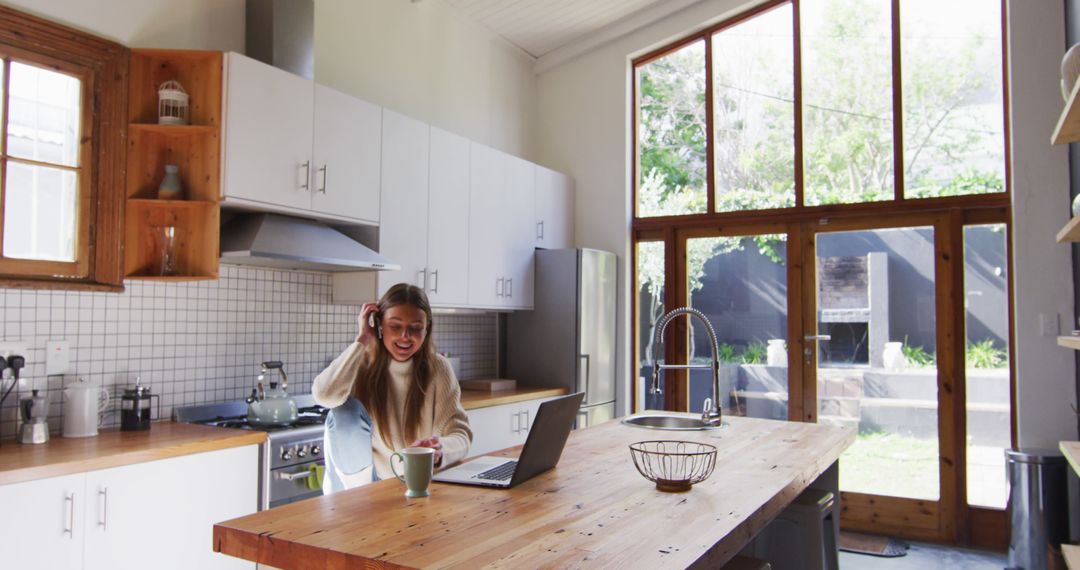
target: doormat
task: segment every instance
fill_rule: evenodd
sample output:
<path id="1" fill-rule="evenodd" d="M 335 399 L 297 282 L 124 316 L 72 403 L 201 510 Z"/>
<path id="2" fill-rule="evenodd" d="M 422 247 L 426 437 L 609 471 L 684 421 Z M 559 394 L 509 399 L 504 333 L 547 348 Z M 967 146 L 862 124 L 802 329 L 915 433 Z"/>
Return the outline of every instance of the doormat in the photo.
<path id="1" fill-rule="evenodd" d="M 906 555 L 910 545 L 900 540 L 887 537 L 844 531 L 840 531 L 839 550 L 855 553 L 883 557 L 900 557 Z"/>

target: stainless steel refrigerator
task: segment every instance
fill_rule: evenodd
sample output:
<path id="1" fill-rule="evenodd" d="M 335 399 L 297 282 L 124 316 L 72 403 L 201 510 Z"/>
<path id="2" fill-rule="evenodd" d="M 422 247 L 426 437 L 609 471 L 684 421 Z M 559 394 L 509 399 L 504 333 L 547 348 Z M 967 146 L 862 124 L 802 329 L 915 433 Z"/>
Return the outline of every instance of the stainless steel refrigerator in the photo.
<path id="1" fill-rule="evenodd" d="M 514 312 L 507 317 L 507 375 L 521 385 L 543 387 L 558 386 L 585 393 L 577 424 L 579 428 L 607 421 L 615 416 L 617 257 L 612 253 L 589 249 L 536 250 L 534 310 Z"/>

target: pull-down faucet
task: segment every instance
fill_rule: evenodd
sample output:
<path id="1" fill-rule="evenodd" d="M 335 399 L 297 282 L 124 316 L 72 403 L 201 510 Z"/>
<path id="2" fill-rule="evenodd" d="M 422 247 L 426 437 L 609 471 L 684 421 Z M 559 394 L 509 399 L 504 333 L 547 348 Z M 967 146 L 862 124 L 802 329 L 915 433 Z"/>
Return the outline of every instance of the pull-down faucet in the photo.
<path id="1" fill-rule="evenodd" d="M 689 307 L 681 307 L 673 310 L 662 316 L 656 326 L 655 335 L 652 350 L 652 359 L 653 365 L 651 394 L 662 394 L 659 384 L 660 371 L 666 369 L 711 369 L 713 378 L 712 389 L 712 398 L 705 399 L 701 420 L 705 425 L 721 425 L 721 407 L 719 401 L 720 394 L 718 345 L 715 332 L 711 324 L 702 312 Z M 671 365 L 662 363 L 657 357 L 658 347 L 662 346 L 666 327 L 674 318 L 684 314 L 694 316 L 703 322 L 710 341 L 712 365 Z"/>

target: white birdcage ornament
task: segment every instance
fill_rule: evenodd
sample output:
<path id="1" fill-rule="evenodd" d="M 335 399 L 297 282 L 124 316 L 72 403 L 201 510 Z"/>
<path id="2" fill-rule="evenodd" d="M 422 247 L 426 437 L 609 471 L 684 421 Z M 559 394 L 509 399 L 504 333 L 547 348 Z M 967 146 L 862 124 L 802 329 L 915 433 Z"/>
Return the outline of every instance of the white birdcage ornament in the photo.
<path id="1" fill-rule="evenodd" d="M 180 83 L 174 80 L 170 80 L 161 84 L 159 88 L 158 124 L 184 125 L 189 124 L 189 96 Z"/>

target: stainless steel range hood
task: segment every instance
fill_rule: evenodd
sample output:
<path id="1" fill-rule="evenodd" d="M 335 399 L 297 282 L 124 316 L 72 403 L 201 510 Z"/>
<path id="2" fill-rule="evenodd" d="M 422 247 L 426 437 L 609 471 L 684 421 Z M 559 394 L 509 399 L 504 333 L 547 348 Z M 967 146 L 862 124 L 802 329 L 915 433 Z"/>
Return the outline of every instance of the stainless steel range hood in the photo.
<path id="1" fill-rule="evenodd" d="M 311 220 L 267 213 L 247 213 L 238 215 L 224 224 L 221 229 L 221 263 L 329 272 L 396 270 L 401 267 L 390 262 L 368 247 L 327 225 Z"/>

